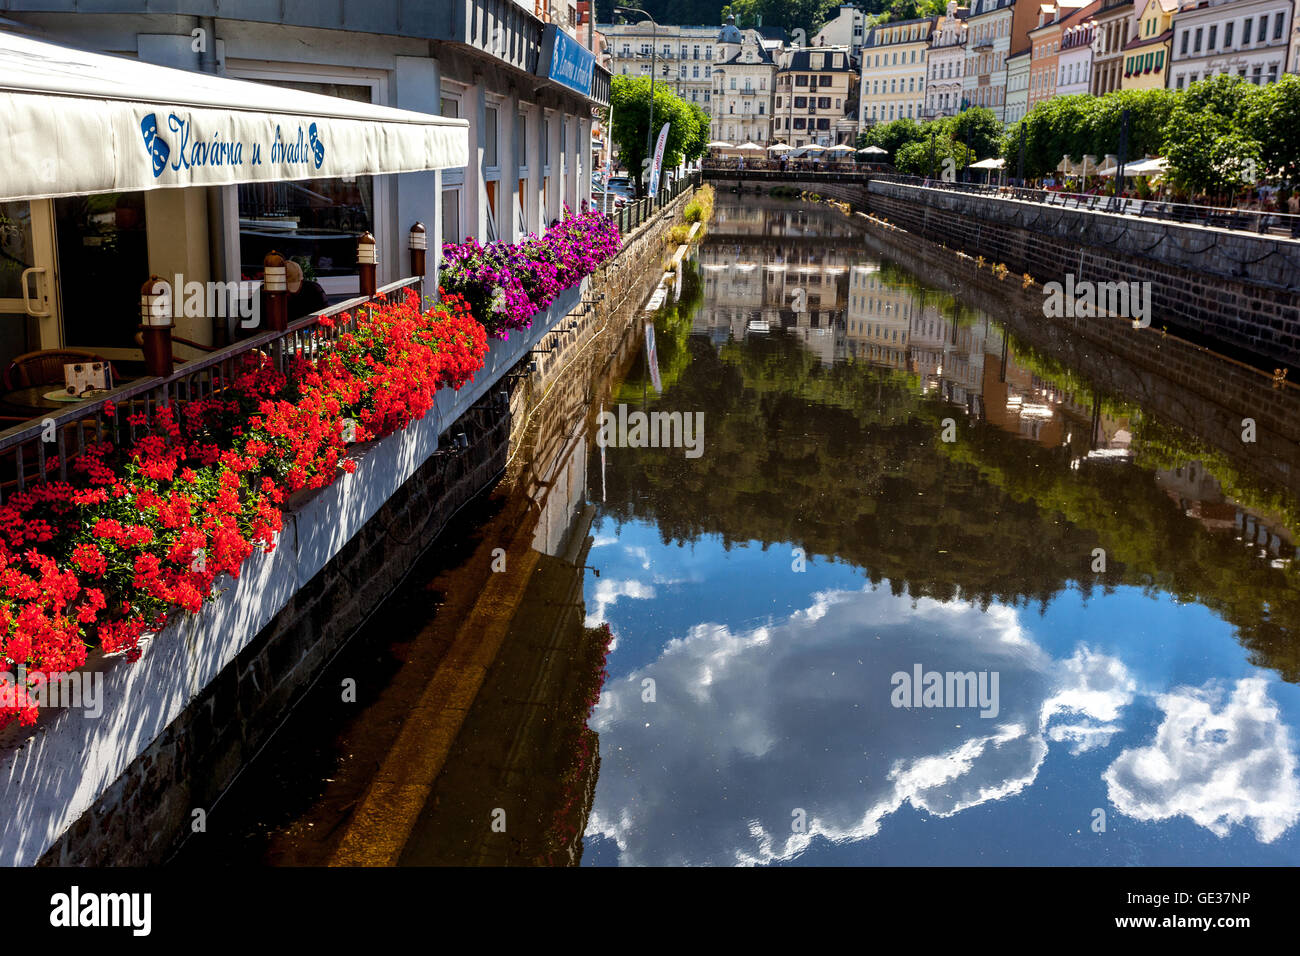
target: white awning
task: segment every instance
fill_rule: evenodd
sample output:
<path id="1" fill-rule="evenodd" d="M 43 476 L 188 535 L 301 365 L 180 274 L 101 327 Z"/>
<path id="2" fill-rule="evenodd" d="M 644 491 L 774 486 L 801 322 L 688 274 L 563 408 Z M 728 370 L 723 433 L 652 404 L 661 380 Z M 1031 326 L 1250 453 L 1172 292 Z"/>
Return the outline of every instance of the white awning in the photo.
<path id="1" fill-rule="evenodd" d="M 468 163 L 468 122 L 156 65 L 121 57 L 89 52 L 0 31 L 0 201 L 139 190 L 387 174 L 464 166 Z"/>

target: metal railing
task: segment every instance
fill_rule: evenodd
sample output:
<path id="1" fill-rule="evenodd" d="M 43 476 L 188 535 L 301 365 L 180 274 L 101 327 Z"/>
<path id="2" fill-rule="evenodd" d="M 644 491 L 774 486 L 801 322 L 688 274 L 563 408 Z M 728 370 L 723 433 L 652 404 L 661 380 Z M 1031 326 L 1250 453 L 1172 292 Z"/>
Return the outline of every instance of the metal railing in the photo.
<path id="1" fill-rule="evenodd" d="M 256 355 L 268 358 L 284 373 L 294 358 L 314 358 L 340 336 L 356 329 L 356 310 L 376 300 L 362 295 L 291 322 L 286 330 L 262 333 L 182 365 L 166 377 L 149 377 L 129 382 L 96 399 L 81 402 L 67 410 L 40 417 L 0 432 L 0 500 L 35 483 L 69 479 L 69 464 L 93 442 L 109 441 L 124 447 L 146 431 L 148 426 L 128 422 L 139 412 L 150 422 L 159 408 L 179 406 L 218 395 L 233 385 L 244 357 Z M 422 295 L 423 279 L 417 276 L 401 279 L 376 289 L 376 295 L 391 294 L 412 286 Z M 348 321 L 336 321 L 330 328 L 320 324 L 321 317 L 335 317 L 348 312 Z M 103 409 L 111 402 L 117 414 L 107 415 Z"/>
<path id="2" fill-rule="evenodd" d="M 1300 238 L 1300 215 L 1275 211 L 1199 205 L 1133 197 L 1116 197 L 1104 194 L 1067 192 L 1058 190 L 978 183 L 952 182 L 899 174 L 874 176 L 879 180 L 904 185 L 963 192 L 996 198 L 1033 202 L 1057 207 L 1118 214 L 1179 223 L 1294 238 Z"/>
<path id="3" fill-rule="evenodd" d="M 742 163 L 740 158 L 731 157 L 703 160 L 702 168 L 707 171 L 741 172 L 752 171 L 761 171 L 793 173 L 857 173 L 874 177 L 886 171 L 892 171 L 893 167 L 885 164 L 838 160 L 814 160 L 810 158 L 787 159 L 761 158 L 744 158 Z"/>
<path id="4" fill-rule="evenodd" d="M 692 172 L 678 178 L 671 184 L 663 188 L 654 199 L 644 198 L 625 205 L 617 210 L 612 216 L 617 224 L 621 235 L 626 236 L 674 201 L 683 193 L 700 185 L 701 177 L 698 172 Z"/>

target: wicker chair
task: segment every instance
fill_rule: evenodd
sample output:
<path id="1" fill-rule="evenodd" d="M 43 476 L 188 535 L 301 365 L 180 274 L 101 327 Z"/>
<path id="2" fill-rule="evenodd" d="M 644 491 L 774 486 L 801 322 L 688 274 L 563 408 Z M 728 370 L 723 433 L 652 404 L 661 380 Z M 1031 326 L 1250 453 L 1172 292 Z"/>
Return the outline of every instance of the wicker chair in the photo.
<path id="1" fill-rule="evenodd" d="M 4 372 L 3 379 L 6 390 L 11 391 L 18 389 L 47 384 L 60 384 L 64 382 L 64 365 L 81 362 L 108 362 L 102 356 L 89 351 L 74 349 L 53 349 L 27 353 L 16 357 Z M 113 380 L 117 380 L 116 370 L 112 370 Z"/>

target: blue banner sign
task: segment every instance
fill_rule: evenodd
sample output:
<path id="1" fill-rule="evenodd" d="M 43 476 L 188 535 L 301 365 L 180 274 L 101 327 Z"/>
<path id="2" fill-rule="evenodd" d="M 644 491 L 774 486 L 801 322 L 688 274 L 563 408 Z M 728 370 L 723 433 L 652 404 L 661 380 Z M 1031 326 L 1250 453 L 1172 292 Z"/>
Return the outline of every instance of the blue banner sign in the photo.
<path id="1" fill-rule="evenodd" d="M 596 57 L 580 43 L 558 28 L 557 24 L 546 24 L 536 73 L 546 78 L 588 97 L 591 92 Z"/>

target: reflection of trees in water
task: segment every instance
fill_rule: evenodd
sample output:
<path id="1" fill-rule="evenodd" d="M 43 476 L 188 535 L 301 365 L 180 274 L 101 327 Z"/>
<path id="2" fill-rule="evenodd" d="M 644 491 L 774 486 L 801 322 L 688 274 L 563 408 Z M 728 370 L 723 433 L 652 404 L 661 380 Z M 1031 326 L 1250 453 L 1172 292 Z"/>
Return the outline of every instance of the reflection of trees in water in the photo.
<path id="1" fill-rule="evenodd" d="M 777 335 L 730 343 L 717 353 L 701 338 L 690 339 L 691 362 L 673 389 L 648 404 L 656 409 L 706 412 L 704 456 L 693 461 L 670 449 L 620 449 L 608 456 L 606 511 L 617 518 L 657 522 L 665 544 L 717 533 L 727 543 L 750 541 L 786 544 L 862 567 L 874 583 L 887 579 L 895 593 L 988 603 L 1045 604 L 1073 581 L 1087 597 L 1094 587 L 1136 586 L 1203 603 L 1232 623 L 1257 664 L 1277 668 L 1286 680 L 1300 680 L 1295 636 L 1300 625 L 1300 589 L 1294 572 L 1261 561 L 1227 534 L 1214 534 L 1183 514 L 1145 470 L 1085 461 L 1072 470 L 1070 448 L 1043 448 L 984 424 L 962 425 L 956 443 L 938 441 L 941 419 L 955 416 L 953 407 L 918 393 L 906 374 L 857 365 L 823 366 L 789 337 Z M 1091 574 L 1092 550 L 1106 549 L 1107 572 Z"/>

